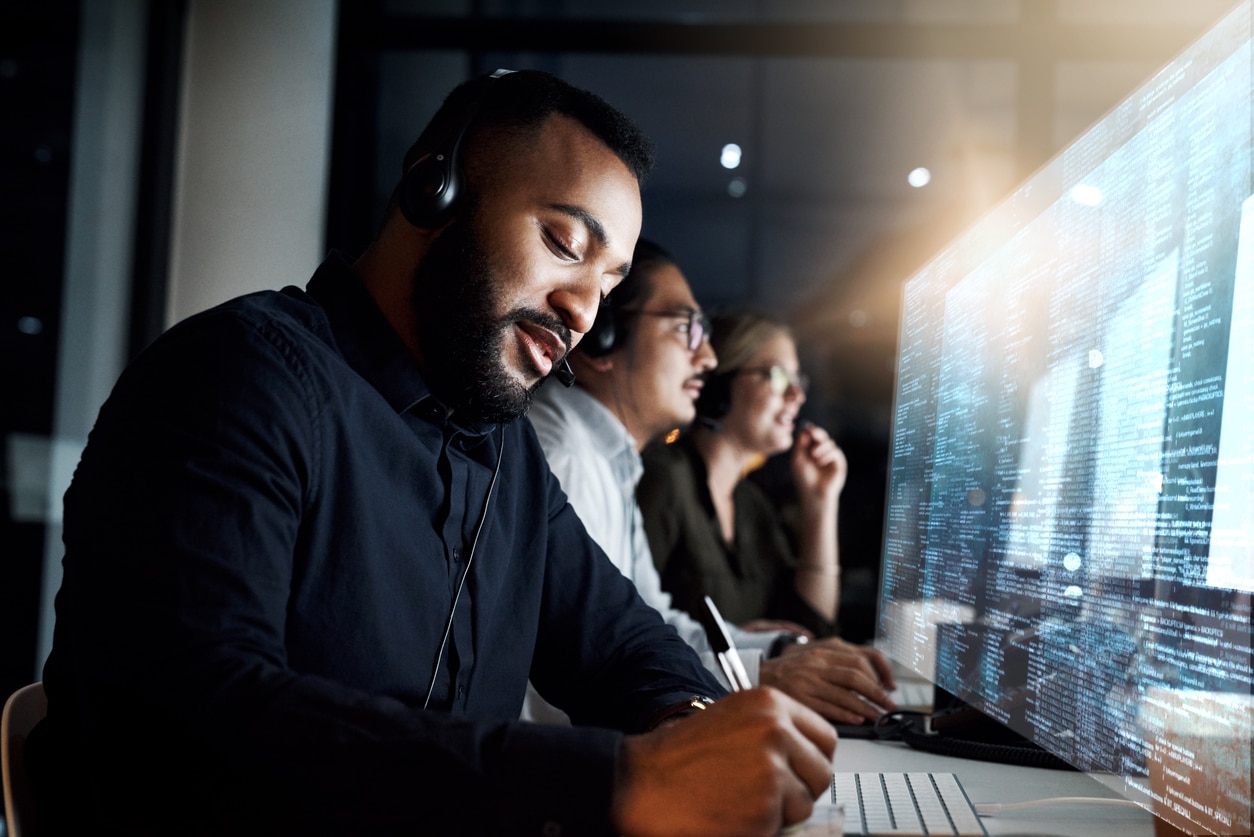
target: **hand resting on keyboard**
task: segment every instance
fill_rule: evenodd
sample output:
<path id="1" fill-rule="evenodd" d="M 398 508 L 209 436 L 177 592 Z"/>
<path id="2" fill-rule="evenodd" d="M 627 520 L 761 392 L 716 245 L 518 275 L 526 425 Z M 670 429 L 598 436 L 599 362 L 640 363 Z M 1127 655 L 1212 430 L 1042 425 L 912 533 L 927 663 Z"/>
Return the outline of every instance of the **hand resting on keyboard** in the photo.
<path id="1" fill-rule="evenodd" d="M 853 724 L 874 720 L 884 710 L 897 708 L 889 693 L 896 685 L 890 665 L 881 652 L 871 647 L 856 645 L 838 638 L 831 638 L 810 643 L 789 646 L 779 657 L 761 661 L 760 684 L 777 688 L 815 710 L 834 723 Z"/>

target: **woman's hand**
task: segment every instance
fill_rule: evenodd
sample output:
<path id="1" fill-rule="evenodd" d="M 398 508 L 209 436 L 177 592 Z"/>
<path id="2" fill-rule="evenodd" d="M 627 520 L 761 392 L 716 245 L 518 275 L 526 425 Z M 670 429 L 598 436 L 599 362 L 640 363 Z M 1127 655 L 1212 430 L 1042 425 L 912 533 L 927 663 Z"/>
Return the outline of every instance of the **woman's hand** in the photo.
<path id="1" fill-rule="evenodd" d="M 837 502 L 847 479 L 848 465 L 844 453 L 823 428 L 807 422 L 800 427 L 791 457 L 792 471 L 802 504 L 815 501 L 822 505 Z"/>

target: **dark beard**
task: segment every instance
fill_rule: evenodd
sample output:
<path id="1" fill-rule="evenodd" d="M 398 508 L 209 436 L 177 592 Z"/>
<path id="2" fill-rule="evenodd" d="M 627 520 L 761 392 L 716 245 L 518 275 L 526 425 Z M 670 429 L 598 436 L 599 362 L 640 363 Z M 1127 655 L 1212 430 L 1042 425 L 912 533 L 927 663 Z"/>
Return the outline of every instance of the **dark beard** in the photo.
<path id="1" fill-rule="evenodd" d="M 528 388 L 513 380 L 502 365 L 502 351 L 505 335 L 520 321 L 535 322 L 561 336 L 569 350 L 571 337 L 565 324 L 549 313 L 528 309 L 515 309 L 501 319 L 494 316 L 498 306 L 497 281 L 475 227 L 473 207 L 456 220 L 436 239 L 414 272 L 414 306 L 420 330 L 419 338 L 426 364 L 425 374 L 434 394 L 462 421 L 493 423 L 513 421 L 525 414 L 541 381 Z"/>

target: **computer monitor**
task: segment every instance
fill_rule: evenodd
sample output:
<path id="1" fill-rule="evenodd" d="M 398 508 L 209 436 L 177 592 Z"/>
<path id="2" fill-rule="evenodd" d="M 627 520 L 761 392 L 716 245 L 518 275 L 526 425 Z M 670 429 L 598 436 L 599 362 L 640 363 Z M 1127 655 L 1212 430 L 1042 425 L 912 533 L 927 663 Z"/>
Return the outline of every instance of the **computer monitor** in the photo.
<path id="1" fill-rule="evenodd" d="M 1249 833 L 1251 806 L 1251 595 L 1254 591 L 1254 217 L 1251 4 L 1246 0 L 910 279 L 903 292 L 877 637 L 890 656 L 1012 730 L 1191 832 Z"/>

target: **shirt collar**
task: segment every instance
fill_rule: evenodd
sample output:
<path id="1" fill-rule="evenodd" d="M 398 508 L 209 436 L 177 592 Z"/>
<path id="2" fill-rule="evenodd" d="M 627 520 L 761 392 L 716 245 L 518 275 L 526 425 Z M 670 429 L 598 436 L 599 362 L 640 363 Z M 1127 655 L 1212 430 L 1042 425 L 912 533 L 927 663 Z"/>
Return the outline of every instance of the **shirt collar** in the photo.
<path id="1" fill-rule="evenodd" d="M 340 351 L 350 366 L 376 389 L 398 413 L 409 411 L 441 427 L 450 422 L 451 412 L 432 392 L 416 365 L 408 348 L 394 330 L 361 280 L 345 253 L 333 250 L 308 282 L 307 293 L 323 307 Z M 457 423 L 472 436 L 485 434 L 493 425 Z"/>

